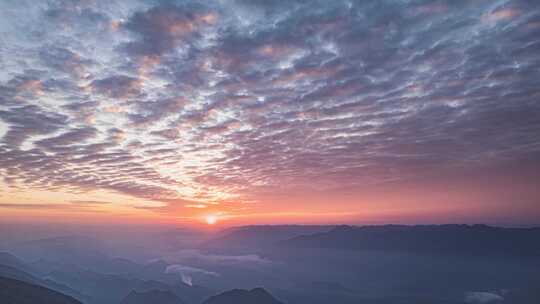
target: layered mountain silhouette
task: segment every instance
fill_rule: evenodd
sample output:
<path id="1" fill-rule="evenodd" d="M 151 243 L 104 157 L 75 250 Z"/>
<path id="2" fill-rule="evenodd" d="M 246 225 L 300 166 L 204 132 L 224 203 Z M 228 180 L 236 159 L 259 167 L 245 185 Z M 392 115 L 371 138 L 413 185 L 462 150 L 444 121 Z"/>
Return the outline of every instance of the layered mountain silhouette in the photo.
<path id="1" fill-rule="evenodd" d="M 213 291 L 200 286 L 190 286 L 181 282 L 177 275 L 164 273 L 167 263 L 159 261 L 144 265 L 136 264 L 128 260 L 115 258 L 108 260 L 107 271 L 116 271 L 117 274 L 101 273 L 70 264 L 54 263 L 42 259 L 29 263 L 22 260 L 7 252 L 0 252 L 0 276 L 25 282 L 31 284 L 43 286 L 75 298 L 86 304 L 119 304 L 130 292 L 135 291 L 142 295 L 155 290 L 166 292 L 189 303 L 200 303 L 214 293 Z M 150 293 L 149 296 L 159 296 L 159 293 Z"/>
<path id="2" fill-rule="evenodd" d="M 54 237 L 23 242 L 14 245 L 10 251 L 18 257 L 31 261 L 36 261 L 41 259 L 45 259 L 52 262 L 67 263 L 78 265 L 100 265 L 105 264 L 111 259 L 104 253 L 107 249 L 105 245 L 100 241 L 90 237 L 74 235 L 68 236 Z"/>
<path id="3" fill-rule="evenodd" d="M 251 290 L 235 289 L 213 296 L 206 300 L 203 304 L 284 304 L 279 301 L 263 288 L 256 288 Z"/>
<path id="4" fill-rule="evenodd" d="M 456 254 L 507 255 L 520 255 L 535 256 L 540 255 L 540 228 L 504 228 L 481 225 L 422 225 L 418 226 L 386 225 L 384 226 L 365 226 L 361 227 L 349 226 L 340 226 L 326 232 L 303 236 L 299 236 L 288 240 L 279 242 L 281 246 L 300 248 L 326 248 L 352 250 L 371 250 L 417 252 L 426 252 Z"/>
<path id="5" fill-rule="evenodd" d="M 3 277 L 0 277 L 0 302 L 4 304 L 34 304 L 38 303 L 55 304 L 80 304 L 82 303 L 73 298 L 63 294 L 44 287 L 17 280 Z"/>
<path id="6" fill-rule="evenodd" d="M 153 290 L 151 291 L 141 292 L 133 291 L 128 294 L 121 302 L 120 304 L 149 304 L 153 303 L 158 304 L 185 304 L 182 300 L 173 293 L 169 291 Z"/>
<path id="7" fill-rule="evenodd" d="M 310 235 L 316 233 L 327 232 L 336 226 L 314 225 L 250 225 L 230 228 L 223 231 L 216 237 L 207 242 L 203 247 L 210 250 L 241 252 L 245 250 L 260 250 L 268 247 L 279 241 L 285 240 L 304 235 Z"/>
<path id="8" fill-rule="evenodd" d="M 46 287 L 79 299 L 86 299 L 88 297 L 67 286 L 49 279 L 38 278 L 34 274 L 36 271 L 16 257 L 8 253 L 2 252 L 0 255 L 0 277 L 12 279 L 32 284 Z"/>
<path id="9" fill-rule="evenodd" d="M 166 271 L 171 264 L 163 259 L 156 259 L 146 263 L 114 255 L 100 247 L 84 251 L 82 238 L 62 237 L 26 242 L 0 254 L 0 277 L 20 283 L 7 282 L 0 286 L 5 297 L 0 297 L 0 304 L 26 304 L 27 298 L 13 298 L 28 294 L 32 303 L 56 303 L 37 292 L 26 291 L 21 284 L 31 285 L 41 291 L 48 290 L 86 304 L 128 304 L 132 303 L 181 304 L 241 304 L 245 303 L 278 304 L 282 302 L 262 288 L 250 290 L 233 289 L 216 295 L 215 290 L 226 290 L 232 287 L 253 284 L 270 288 L 273 294 L 289 303 L 341 303 L 346 304 L 369 303 L 407 303 L 414 302 L 462 304 L 464 292 L 505 290 L 501 295 L 506 302 L 536 304 L 539 297 L 536 291 L 539 282 L 536 268 L 540 254 L 540 228 L 501 228 L 482 225 L 362 226 L 283 226 L 251 226 L 228 229 L 216 235 L 217 250 L 244 248 L 233 254 L 218 254 L 202 250 L 193 255 L 179 255 L 177 263 L 215 270 L 224 276 L 195 280 L 199 285 L 189 285 L 182 282 L 180 274 Z M 247 254 L 255 254 L 265 259 L 265 263 L 240 258 Z M 273 283 L 282 278 L 292 278 L 289 289 Z M 102 246 L 89 238 L 89 246 Z M 444 282 L 434 281 L 433 277 L 444 277 Z M 40 294 L 40 301 L 32 298 L 34 294 Z M 61 260 L 68 253 L 72 255 L 69 259 Z M 35 249 L 44 255 L 35 254 Z"/>

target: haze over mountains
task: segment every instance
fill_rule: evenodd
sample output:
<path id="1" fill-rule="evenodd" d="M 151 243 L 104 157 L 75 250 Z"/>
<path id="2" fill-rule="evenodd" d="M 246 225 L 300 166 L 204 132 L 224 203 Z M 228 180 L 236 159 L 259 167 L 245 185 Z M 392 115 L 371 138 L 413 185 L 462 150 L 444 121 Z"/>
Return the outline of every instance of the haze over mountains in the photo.
<path id="1" fill-rule="evenodd" d="M 313 225 L 286 225 L 278 226 L 264 225 L 258 226 L 246 226 L 230 228 L 223 231 L 204 244 L 205 248 L 216 250 L 222 250 L 224 249 L 233 251 L 237 250 L 240 251 L 252 248 L 262 249 L 270 246 L 274 246 L 276 242 L 304 235 L 309 235 L 321 232 L 326 232 L 335 226 Z"/>
<path id="2" fill-rule="evenodd" d="M 0 256 L 0 277 L 42 287 L 65 295 L 85 304 L 128 304 L 151 303 L 203 304 L 282 303 L 296 304 L 351 303 L 376 303 L 385 304 L 417 302 L 458 304 L 489 303 L 537 303 L 540 297 L 537 287 L 540 282 L 540 257 L 537 241 L 540 237 L 540 228 L 501 228 L 482 225 L 364 226 L 249 226 L 233 228 L 212 232 L 200 231 L 200 241 L 189 246 L 184 242 L 175 243 L 183 233 L 194 235 L 197 231 L 173 230 L 141 236 L 137 247 L 144 256 L 154 256 L 149 259 L 138 259 L 139 254 L 129 257 L 117 256 L 116 252 L 129 252 L 131 247 L 115 248 L 112 238 L 80 235 L 55 236 L 6 244 Z M 156 239 L 170 245 L 157 247 Z"/>

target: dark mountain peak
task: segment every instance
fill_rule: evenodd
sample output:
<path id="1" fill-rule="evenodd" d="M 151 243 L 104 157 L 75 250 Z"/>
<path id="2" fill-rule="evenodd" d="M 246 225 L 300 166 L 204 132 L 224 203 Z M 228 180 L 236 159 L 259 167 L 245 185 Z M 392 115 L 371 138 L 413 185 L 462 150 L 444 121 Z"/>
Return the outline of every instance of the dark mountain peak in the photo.
<path id="1" fill-rule="evenodd" d="M 73 298 L 63 294 L 44 287 L 8 278 L 0 277 L 0 301 L 3 303 L 30 304 L 40 303 L 55 304 L 82 304 Z"/>
<path id="2" fill-rule="evenodd" d="M 230 290 L 209 298 L 202 304 L 283 304 L 272 296 L 269 292 L 262 288 L 255 288 L 251 290 L 237 289 Z"/>
<path id="3" fill-rule="evenodd" d="M 258 287 L 251 290 L 250 291 L 251 294 L 255 296 L 262 297 L 272 297 L 270 293 L 263 288 L 259 287 Z"/>
<path id="4" fill-rule="evenodd" d="M 169 304 L 183 304 L 184 302 L 178 297 L 170 291 L 156 290 L 152 290 L 148 291 L 140 292 L 136 291 L 132 291 L 122 300 L 121 304 L 146 304 L 150 303 Z"/>

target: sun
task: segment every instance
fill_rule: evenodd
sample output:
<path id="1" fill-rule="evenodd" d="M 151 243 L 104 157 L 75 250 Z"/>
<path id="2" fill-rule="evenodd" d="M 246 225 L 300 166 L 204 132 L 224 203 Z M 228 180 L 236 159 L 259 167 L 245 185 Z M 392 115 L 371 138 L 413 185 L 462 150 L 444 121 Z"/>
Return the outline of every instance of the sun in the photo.
<path id="1" fill-rule="evenodd" d="M 207 224 L 212 225 L 216 224 L 218 220 L 217 216 L 213 215 L 207 215 L 205 219 Z"/>

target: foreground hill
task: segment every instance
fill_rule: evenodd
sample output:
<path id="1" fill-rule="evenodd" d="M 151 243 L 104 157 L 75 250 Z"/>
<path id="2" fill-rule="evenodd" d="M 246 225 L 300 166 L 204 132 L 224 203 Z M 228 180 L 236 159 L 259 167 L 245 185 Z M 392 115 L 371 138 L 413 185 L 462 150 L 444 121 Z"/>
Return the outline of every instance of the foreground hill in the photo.
<path id="1" fill-rule="evenodd" d="M 173 293 L 169 291 L 153 290 L 152 291 L 142 292 L 133 291 L 126 296 L 122 301 L 121 304 L 149 304 L 153 303 L 158 304 L 185 304 L 182 300 Z"/>
<path id="2" fill-rule="evenodd" d="M 284 304 L 275 298 L 263 288 L 254 288 L 256 289 L 249 290 L 235 289 L 221 293 L 221 294 L 211 297 L 202 304 L 270 304 Z"/>
<path id="3" fill-rule="evenodd" d="M 81 300 L 87 301 L 88 297 L 65 285 L 46 278 L 42 279 L 26 271 L 27 270 L 32 270 L 32 268 L 23 263 L 21 260 L 7 253 L 0 253 L 0 277 L 16 280 L 35 285 L 43 286 Z M 15 266 L 22 268 L 20 269 L 13 266 Z"/>
<path id="4" fill-rule="evenodd" d="M 34 284 L 42 285 L 44 284 L 40 284 L 40 280 L 28 273 L 7 265 L 0 264 L 0 277 L 2 277 L 17 280 L 26 282 Z"/>
<path id="5" fill-rule="evenodd" d="M 361 227 L 347 226 L 340 226 L 326 232 L 296 237 L 278 243 L 282 246 L 297 248 L 326 248 L 352 250 L 371 250 L 417 252 L 430 252 L 444 254 L 515 255 L 540 256 L 540 228 L 508 228 L 492 227 L 484 225 L 427 225 L 415 226 L 388 225 L 384 226 L 365 226 Z"/>
<path id="6" fill-rule="evenodd" d="M 25 262 L 13 255 L 7 252 L 0 252 L 0 264 L 9 266 L 26 271 L 28 271 L 27 268 L 28 268 Z"/>
<path id="7" fill-rule="evenodd" d="M 38 303 L 57 304 L 82 304 L 73 298 L 47 288 L 40 286 L 8 278 L 0 277 L 0 303 L 5 304 L 34 304 Z"/>

